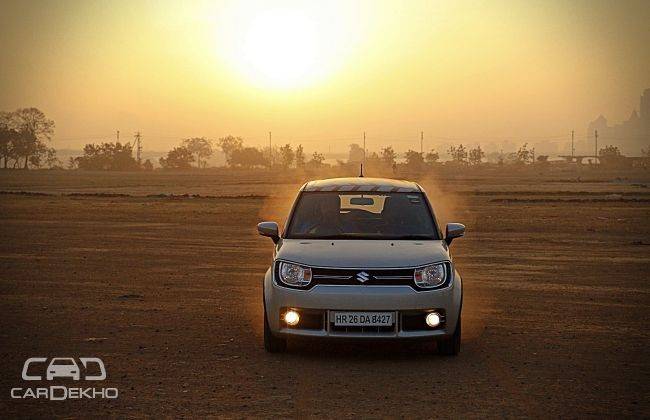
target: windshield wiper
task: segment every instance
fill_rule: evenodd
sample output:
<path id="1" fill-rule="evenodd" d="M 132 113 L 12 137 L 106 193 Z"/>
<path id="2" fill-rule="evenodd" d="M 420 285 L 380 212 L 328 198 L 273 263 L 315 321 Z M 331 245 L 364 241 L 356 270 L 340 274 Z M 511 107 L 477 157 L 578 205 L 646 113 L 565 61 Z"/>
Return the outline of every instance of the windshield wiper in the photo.
<path id="1" fill-rule="evenodd" d="M 398 240 L 431 240 L 435 239 L 432 235 L 422 234 L 412 234 L 408 235 L 394 237 L 389 238 L 391 239 Z"/>
<path id="2" fill-rule="evenodd" d="M 295 238 L 289 237 L 290 239 L 336 240 L 355 239 L 364 240 L 364 239 L 371 240 L 432 240 L 437 239 L 431 235 L 423 234 L 415 234 L 399 236 L 393 235 L 374 234 L 354 233 L 350 233 L 346 234 L 328 235 L 316 236 L 304 235 L 296 236 Z"/>

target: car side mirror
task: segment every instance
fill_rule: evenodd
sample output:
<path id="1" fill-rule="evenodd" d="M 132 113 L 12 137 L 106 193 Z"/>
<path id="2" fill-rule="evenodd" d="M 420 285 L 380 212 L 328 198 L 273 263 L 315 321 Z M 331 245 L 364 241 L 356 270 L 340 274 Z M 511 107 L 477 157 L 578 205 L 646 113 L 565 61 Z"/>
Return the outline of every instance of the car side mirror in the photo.
<path id="1" fill-rule="evenodd" d="M 278 242 L 280 238 L 279 233 L 279 228 L 277 222 L 270 222 L 262 222 L 257 225 L 257 230 L 260 235 L 270 237 L 274 243 Z"/>
<path id="2" fill-rule="evenodd" d="M 458 223 L 447 223 L 446 228 L 445 241 L 449 246 L 453 240 L 453 239 L 458 238 L 464 236 L 465 232 L 465 225 Z"/>

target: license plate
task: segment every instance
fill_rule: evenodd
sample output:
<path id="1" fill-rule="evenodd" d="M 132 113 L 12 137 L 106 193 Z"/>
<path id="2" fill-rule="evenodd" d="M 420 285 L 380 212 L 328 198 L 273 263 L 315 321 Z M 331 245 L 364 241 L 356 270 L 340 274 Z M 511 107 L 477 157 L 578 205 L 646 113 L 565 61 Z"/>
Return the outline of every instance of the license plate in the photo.
<path id="1" fill-rule="evenodd" d="M 393 312 L 331 312 L 330 316 L 333 320 L 335 326 L 392 326 L 394 322 L 393 318 L 394 314 Z"/>

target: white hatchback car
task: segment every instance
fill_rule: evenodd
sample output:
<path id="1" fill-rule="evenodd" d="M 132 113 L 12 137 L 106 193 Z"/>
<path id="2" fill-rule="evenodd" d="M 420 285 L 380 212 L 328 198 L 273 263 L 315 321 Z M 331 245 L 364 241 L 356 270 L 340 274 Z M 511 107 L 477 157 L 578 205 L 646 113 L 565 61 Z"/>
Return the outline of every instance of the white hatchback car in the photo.
<path id="1" fill-rule="evenodd" d="M 285 351 L 288 337 L 297 336 L 306 337 L 372 339 L 407 339 L 416 338 L 436 340 L 438 351 L 446 355 L 457 355 L 460 349 L 462 293 L 462 281 L 451 258 L 449 246 L 453 239 L 464 235 L 465 228 L 462 224 L 450 223 L 443 238 L 432 207 L 422 188 L 414 182 L 359 177 L 311 181 L 302 186 L 290 212 L 284 232 L 280 234 L 277 222 L 258 223 L 258 232 L 273 239 L 275 245 L 273 262 L 264 279 L 264 342 L 267 352 Z"/>

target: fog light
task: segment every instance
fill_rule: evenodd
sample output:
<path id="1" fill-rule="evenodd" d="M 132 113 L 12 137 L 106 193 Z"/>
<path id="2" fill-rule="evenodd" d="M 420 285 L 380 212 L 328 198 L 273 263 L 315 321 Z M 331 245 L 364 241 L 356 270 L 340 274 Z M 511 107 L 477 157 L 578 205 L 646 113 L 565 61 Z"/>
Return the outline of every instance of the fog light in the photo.
<path id="1" fill-rule="evenodd" d="M 288 310 L 284 315 L 284 320 L 289 326 L 293 326 L 297 325 L 300 319 L 299 313 L 293 310 Z"/>
<path id="2" fill-rule="evenodd" d="M 432 312 L 427 314 L 425 319 L 428 326 L 433 328 L 437 327 L 440 323 L 440 316 L 437 312 Z"/>

